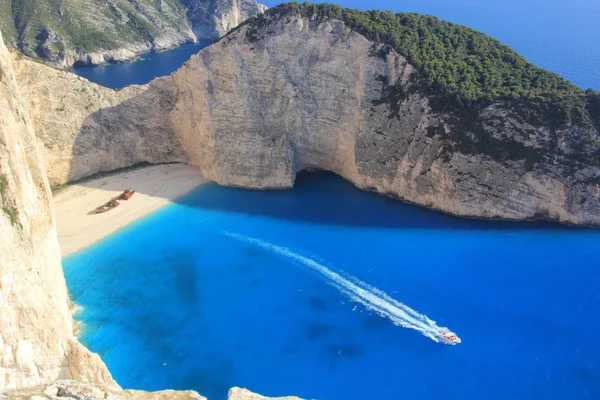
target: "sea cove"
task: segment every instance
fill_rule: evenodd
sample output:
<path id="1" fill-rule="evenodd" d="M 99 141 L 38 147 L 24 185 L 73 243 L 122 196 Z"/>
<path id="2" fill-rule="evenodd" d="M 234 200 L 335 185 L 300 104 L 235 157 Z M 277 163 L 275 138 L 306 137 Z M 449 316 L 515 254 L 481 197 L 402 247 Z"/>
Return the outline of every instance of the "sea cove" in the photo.
<path id="1" fill-rule="evenodd" d="M 75 2 L 13 2 L 0 13 L 0 346 L 0 398 L 31 400 L 266 400 L 374 400 L 503 399 L 597 400 L 600 396 L 600 283 L 598 245 L 600 238 L 600 94 L 598 84 L 598 5 L 589 0 L 481 4 L 470 0 L 373 2 L 368 12 L 330 4 L 286 3 L 268 9 L 254 0 L 172 0 L 157 2 L 79 0 Z M 134 59 L 141 52 L 221 36 L 212 46 L 200 43 L 142 57 L 138 62 L 68 71 L 64 67 Z M 365 7 L 364 3 L 342 0 L 343 5 Z"/>
<path id="2" fill-rule="evenodd" d="M 600 328 L 598 302 L 598 231 L 567 228 L 549 224 L 470 221 L 455 218 L 360 191 L 332 174 L 301 174 L 294 190 L 267 192 L 248 191 L 207 184 L 176 202 L 64 260 L 65 275 L 73 300 L 83 308 L 77 316 L 83 323 L 81 341 L 101 356 L 122 387 L 152 390 L 163 388 L 194 389 L 211 399 L 226 399 L 227 388 L 237 384 L 266 395 L 292 393 L 307 398 L 330 399 L 466 398 L 513 399 L 596 399 L 600 394 L 600 347 L 595 334 Z M 453 347 L 438 343 L 412 329 L 394 325 L 391 320 L 357 302 L 314 270 L 297 262 L 296 254 L 354 281 L 362 280 L 379 299 L 385 294 L 457 333 L 463 342 Z M 233 237 L 231 233 L 287 249 L 284 255 Z"/>
<path id="3" fill-rule="evenodd" d="M 120 63 L 89 67 L 90 66 L 72 68 L 71 71 L 82 77 L 87 79 L 93 82 L 112 89 L 120 89 L 126 86 L 135 84 L 140 85 L 150 82 L 152 79 L 170 74 L 182 66 L 189 58 L 203 48 L 214 42 L 205 40 L 194 44 L 186 44 L 167 51 L 146 53 L 139 56 L 139 60 L 127 63 Z"/>

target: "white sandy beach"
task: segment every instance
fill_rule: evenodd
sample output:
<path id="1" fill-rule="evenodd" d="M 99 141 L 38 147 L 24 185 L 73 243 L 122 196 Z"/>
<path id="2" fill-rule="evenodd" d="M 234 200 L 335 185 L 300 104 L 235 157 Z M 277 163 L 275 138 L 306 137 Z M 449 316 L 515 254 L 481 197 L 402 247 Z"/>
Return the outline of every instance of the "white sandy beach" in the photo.
<path id="1" fill-rule="evenodd" d="M 181 164 L 168 164 L 162 165 L 150 166 L 113 174 L 71 185 L 59 190 L 54 196 L 56 218 L 59 242 L 63 256 L 83 248 L 114 232 L 132 222 L 158 209 L 206 182 L 197 168 Z M 120 201 L 120 205 L 111 211 L 101 214 L 90 213 L 97 207 L 105 203 L 129 188 L 133 189 L 137 192 L 130 200 Z"/>

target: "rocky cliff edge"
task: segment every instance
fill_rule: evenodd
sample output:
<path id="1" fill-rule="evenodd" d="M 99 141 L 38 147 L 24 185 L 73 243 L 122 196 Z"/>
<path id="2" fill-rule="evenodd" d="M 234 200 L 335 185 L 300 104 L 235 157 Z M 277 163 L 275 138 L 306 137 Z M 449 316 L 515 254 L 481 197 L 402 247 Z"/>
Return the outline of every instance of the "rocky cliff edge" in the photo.
<path id="1" fill-rule="evenodd" d="M 541 219 L 576 225 L 600 225 L 600 171 L 597 159 L 578 155 L 596 153 L 600 142 L 596 127 L 570 124 L 559 128 L 533 123 L 508 104 L 498 100 L 477 111 L 476 125 L 460 124 L 456 116 L 439 110 L 431 104 L 431 98 L 415 88 L 420 72 L 403 55 L 368 40 L 336 19 L 289 15 L 279 18 L 271 17 L 266 24 L 247 24 L 191 58 L 179 71 L 144 86 L 133 86 L 118 92 L 103 88 L 76 77 L 27 60 L 16 61 L 18 78 L 28 99 L 36 133 L 41 142 L 47 174 L 53 185 L 145 161 L 153 163 L 176 161 L 198 166 L 205 177 L 221 184 L 257 189 L 292 187 L 298 171 L 314 169 L 333 171 L 361 188 L 462 217 L 517 220 Z"/>
<path id="2" fill-rule="evenodd" d="M 93 381 L 117 386 L 97 354 L 91 353 L 78 342 L 73 333 L 73 326 L 56 233 L 51 196 L 47 178 L 39 160 L 35 135 L 27 104 L 18 87 L 9 53 L 0 39 L 0 206 L 0 343 L 0 389 L 9 389 L 46 383 L 59 379 L 75 379 L 83 381 Z"/>

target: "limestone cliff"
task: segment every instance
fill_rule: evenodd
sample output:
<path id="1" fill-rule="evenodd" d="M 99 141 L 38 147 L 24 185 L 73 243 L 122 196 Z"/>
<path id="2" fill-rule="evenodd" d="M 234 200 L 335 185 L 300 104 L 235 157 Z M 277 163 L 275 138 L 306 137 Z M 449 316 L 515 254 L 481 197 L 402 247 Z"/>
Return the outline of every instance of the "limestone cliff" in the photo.
<path id="1" fill-rule="evenodd" d="M 73 332 L 73 324 L 65 282 L 61 267 L 61 258 L 55 228 L 50 190 L 44 171 L 40 164 L 33 127 L 27 104 L 19 90 L 8 51 L 0 39 L 0 282 L 0 390 L 47 383 L 59 378 L 99 382 L 116 386 L 98 355 L 91 353 L 76 341 Z"/>
<path id="2" fill-rule="evenodd" d="M 265 11 L 268 8 L 254 0 L 232 0 L 210 1 L 186 0 L 180 0 L 187 10 L 187 15 L 192 25 L 194 34 L 199 38 L 214 39 L 216 40 L 224 35 L 247 19 Z"/>
<path id="3" fill-rule="evenodd" d="M 183 161 L 200 167 L 204 176 L 225 185 L 253 188 L 287 188 L 293 186 L 297 172 L 307 169 L 323 169 L 335 172 L 362 188 L 464 217 L 518 219 L 539 218 L 580 225 L 600 225 L 600 166 L 595 156 L 600 142 L 597 125 L 571 123 L 559 127 L 536 123 L 502 99 L 495 100 L 461 122 L 476 120 L 477 126 L 461 123 L 456 114 L 441 111 L 427 94 L 417 88 L 421 71 L 399 52 L 367 39 L 340 20 L 295 14 L 275 16 L 245 25 L 191 58 L 178 72 L 145 85 L 113 91 L 8 52 L 0 43 L 0 198 L 0 390 L 24 387 L 32 389 L 11 393 L 26 398 L 133 398 L 200 398 L 198 394 L 167 392 L 153 394 L 119 391 L 100 359 L 75 341 L 56 237 L 48 181 L 57 184 L 144 161 L 153 162 Z M 229 398 L 258 398 L 253 394 L 234 389 Z M 91 384 L 63 381 L 51 384 L 56 378 L 95 382 Z"/>
<path id="4" fill-rule="evenodd" d="M 113 91 L 91 83 L 68 72 L 53 69 L 39 63 L 23 59 L 18 53 L 13 53 L 16 71 L 23 91 L 30 100 L 29 106 L 37 135 L 41 142 L 40 149 L 51 185 L 55 185 L 103 171 L 112 170 L 145 161 L 158 163 L 171 159 L 168 155 L 182 152 L 172 143 L 170 134 L 171 130 L 161 118 L 164 101 L 156 93 L 148 91 L 145 86 L 132 86 L 119 91 Z M 121 131 L 122 124 L 129 125 L 128 132 L 121 136 L 97 135 L 98 129 L 110 132 Z M 131 108 L 121 107 L 134 99 Z M 118 107 L 119 115 L 114 112 Z"/>
<path id="5" fill-rule="evenodd" d="M 55 67 L 69 67 L 73 65 L 94 65 L 132 60 L 140 53 L 163 50 L 185 43 L 209 39 L 214 41 L 247 18 L 264 11 L 266 7 L 253 0 L 163 0 L 155 2 L 132 0 L 93 1 L 89 0 L 32 1 L 22 0 L 0 0 L 0 26 L 10 47 L 17 48 L 29 57 L 38 58 Z"/>
<path id="6" fill-rule="evenodd" d="M 90 352 L 75 339 L 71 309 L 61 265 L 61 257 L 56 232 L 53 208 L 49 186 L 40 158 L 29 108 L 16 79 L 11 56 L 4 45 L 0 34 L 0 354 L 0 399 L 88 399 L 207 400 L 196 392 L 166 390 L 152 393 L 133 390 L 120 390 L 98 355 Z M 122 92 L 90 93 L 101 100 L 100 105 L 116 104 L 144 92 L 143 88 L 132 88 Z M 230 391 L 229 398 L 233 400 L 267 399 L 246 390 L 235 388 Z M 71 76 L 52 70 L 44 71 L 44 66 L 39 72 L 55 72 L 56 83 L 60 86 L 60 77 Z M 86 89 L 86 81 L 76 80 L 79 84 L 76 89 Z M 39 103 L 34 114 L 45 112 Z M 39 90 L 53 89 L 46 87 L 34 86 Z M 46 157 L 52 157 L 52 152 L 46 152 Z M 41 65 L 31 64 L 32 69 Z M 63 124 L 71 121 L 63 119 Z"/>
<path id="7" fill-rule="evenodd" d="M 560 128 L 531 123 L 523 114 L 500 99 L 477 111 L 477 127 L 457 124 L 457 116 L 437 110 L 427 95 L 415 89 L 420 73 L 402 54 L 362 37 L 339 20 L 293 15 L 279 18 L 271 16 L 266 23 L 245 25 L 191 58 L 178 72 L 150 83 L 116 92 L 93 85 L 73 76 L 24 60 L 19 63 L 18 77 L 26 91 L 38 135 L 45 149 L 45 163 L 51 183 L 58 184 L 99 172 L 143 162 L 183 161 L 200 167 L 204 176 L 221 184 L 259 189 L 292 187 L 297 172 L 306 169 L 322 169 L 335 172 L 362 189 L 374 191 L 459 216 L 523 220 L 537 218 L 582 225 L 600 225 L 599 166 L 596 159 L 579 156 L 596 151 L 600 142 L 598 132 L 593 126 L 570 124 Z"/>

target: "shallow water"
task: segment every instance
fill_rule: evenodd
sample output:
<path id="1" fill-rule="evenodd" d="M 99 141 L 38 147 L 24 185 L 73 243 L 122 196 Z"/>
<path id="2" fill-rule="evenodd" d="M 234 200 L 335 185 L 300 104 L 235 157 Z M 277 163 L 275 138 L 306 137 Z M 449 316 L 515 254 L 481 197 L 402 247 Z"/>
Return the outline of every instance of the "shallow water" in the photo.
<path id="1" fill-rule="evenodd" d="M 301 174 L 294 191 L 259 192 L 205 185 L 175 203 L 133 224 L 97 244 L 64 259 L 66 280 L 74 300 L 84 308 L 78 316 L 84 323 L 82 341 L 102 357 L 121 387 L 143 389 L 195 389 L 212 400 L 224 400 L 229 386 L 243 386 L 266 395 L 294 394 L 307 398 L 336 400 L 393 399 L 600 399 L 600 282 L 599 259 L 600 230 L 565 228 L 549 224 L 484 222 L 461 220 L 360 191 L 331 174 Z M 401 303 L 457 333 L 463 341 L 454 347 L 438 343 L 414 329 L 393 324 L 394 315 L 376 310 L 380 300 Z M 360 280 L 370 301 L 362 302 L 346 284 Z M 344 278 L 338 285 L 325 270 Z"/>

